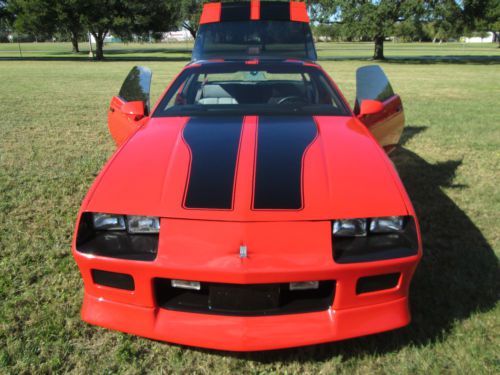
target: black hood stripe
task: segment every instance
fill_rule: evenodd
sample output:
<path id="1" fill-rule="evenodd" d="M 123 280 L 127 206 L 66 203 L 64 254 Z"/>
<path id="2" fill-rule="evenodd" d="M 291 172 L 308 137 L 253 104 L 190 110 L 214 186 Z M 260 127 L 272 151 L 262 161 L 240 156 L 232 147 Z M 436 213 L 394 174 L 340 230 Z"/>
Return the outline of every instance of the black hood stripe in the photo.
<path id="1" fill-rule="evenodd" d="M 185 208 L 214 209 L 232 209 L 236 170 L 243 120 L 242 116 L 232 117 L 194 117 L 188 121 L 183 131 L 183 137 L 191 152 L 191 162 L 184 202 Z"/>
<path id="2" fill-rule="evenodd" d="M 299 209 L 303 208 L 302 178 L 303 158 L 308 147 L 317 136 L 317 127 L 312 117 L 279 117 L 265 116 L 258 119 L 257 144 L 254 187 L 254 209 Z"/>

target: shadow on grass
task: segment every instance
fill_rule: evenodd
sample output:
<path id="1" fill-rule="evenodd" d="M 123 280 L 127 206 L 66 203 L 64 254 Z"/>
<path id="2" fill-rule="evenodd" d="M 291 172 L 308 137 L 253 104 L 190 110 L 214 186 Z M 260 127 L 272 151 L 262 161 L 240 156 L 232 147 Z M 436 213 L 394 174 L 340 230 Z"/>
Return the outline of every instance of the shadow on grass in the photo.
<path id="1" fill-rule="evenodd" d="M 184 56 L 115 56 L 111 56 L 106 55 L 105 59 L 102 61 L 98 61 L 94 59 L 90 59 L 84 56 L 74 55 L 76 56 L 55 56 L 51 57 L 45 56 L 19 57 L 4 57 L 0 56 L 0 61 L 64 61 L 87 62 L 114 62 L 118 61 L 129 62 L 151 61 L 168 62 L 188 62 L 191 60 L 190 56 L 182 57 Z"/>
<path id="2" fill-rule="evenodd" d="M 105 57 L 104 62 L 109 61 L 164 61 L 166 62 L 191 61 L 191 51 L 180 49 L 176 50 L 164 49 L 148 49 L 138 50 L 134 49 L 126 50 L 121 49 L 119 50 L 111 50 L 105 51 Z M 500 56 L 463 56 L 459 55 L 455 56 L 449 56 L 422 56 L 400 57 L 389 57 L 381 61 L 385 63 L 404 64 L 472 64 L 485 65 L 500 64 Z M 69 52 L 51 52 L 46 53 L 42 56 L 28 56 L 24 57 L 12 56 L 0 57 L 0 61 L 87 61 L 92 62 L 97 60 L 88 58 L 88 52 L 81 52 L 77 54 Z M 366 61 L 377 62 L 370 57 L 356 56 L 320 56 L 317 61 Z M 166 56 L 154 56 L 148 55 L 155 53 L 164 53 Z M 179 54 L 185 54 L 180 57 Z M 171 54 L 175 56 L 167 56 Z"/>
<path id="3" fill-rule="evenodd" d="M 379 62 L 402 64 L 441 64 L 439 63 L 448 64 L 472 64 L 485 65 L 500 64 L 500 55 L 474 56 L 476 55 L 452 55 L 434 56 L 428 55 L 430 56 L 393 56 L 389 57 Z M 376 61 L 369 57 L 345 57 L 323 56 L 318 58 L 318 61 L 356 61 L 354 60 L 363 61 Z"/>
<path id="4" fill-rule="evenodd" d="M 179 61 L 191 61 L 191 50 L 178 48 L 174 49 L 160 48 L 152 49 L 115 49 L 105 50 L 105 61 Z M 98 61 L 89 57 L 89 50 L 83 50 L 77 53 L 69 51 L 39 51 L 40 55 L 30 56 L 17 56 L 12 54 L 17 51 L 13 51 L 10 56 L 0 56 L 0 61 L 11 60 L 38 61 L 86 61 L 91 62 Z M 153 54 L 164 54 L 159 56 Z M 37 53 L 28 51 L 27 53 Z"/>
<path id="5" fill-rule="evenodd" d="M 408 345 L 424 345 L 441 339 L 452 329 L 454 322 L 468 318 L 472 313 L 491 310 L 499 298 L 497 287 L 500 281 L 498 262 L 493 250 L 474 223 L 467 216 L 441 189 L 442 187 L 464 189 L 464 186 L 453 185 L 454 176 L 462 160 L 453 160 L 431 164 L 407 149 L 401 148 L 393 153 L 392 158 L 412 200 L 419 218 L 423 239 L 424 255 L 412 282 L 410 297 L 412 316 L 412 323 L 407 327 L 395 331 L 349 340 L 305 347 L 264 352 L 233 354 L 228 355 L 254 360 L 265 363 L 276 361 L 323 361 L 336 356 L 341 356 L 344 360 L 365 355 L 390 352 Z M 402 141 L 402 145 L 413 137 L 427 128 L 411 126 L 406 128 Z"/>

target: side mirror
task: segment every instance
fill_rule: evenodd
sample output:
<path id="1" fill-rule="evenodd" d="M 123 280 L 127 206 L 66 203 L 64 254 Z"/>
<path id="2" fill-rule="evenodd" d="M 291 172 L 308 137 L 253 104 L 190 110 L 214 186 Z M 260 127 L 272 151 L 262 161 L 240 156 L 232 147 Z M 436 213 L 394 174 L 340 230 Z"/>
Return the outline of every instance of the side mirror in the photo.
<path id="1" fill-rule="evenodd" d="M 130 101 L 132 102 L 127 102 L 122 105 L 120 109 L 125 115 L 134 121 L 138 121 L 145 117 L 145 106 L 144 102 L 140 101 Z"/>
<path id="2" fill-rule="evenodd" d="M 372 115 L 380 112 L 383 111 L 384 107 L 383 103 L 377 100 L 374 100 L 366 99 L 361 102 L 360 108 L 359 117 L 362 117 L 366 115 Z"/>

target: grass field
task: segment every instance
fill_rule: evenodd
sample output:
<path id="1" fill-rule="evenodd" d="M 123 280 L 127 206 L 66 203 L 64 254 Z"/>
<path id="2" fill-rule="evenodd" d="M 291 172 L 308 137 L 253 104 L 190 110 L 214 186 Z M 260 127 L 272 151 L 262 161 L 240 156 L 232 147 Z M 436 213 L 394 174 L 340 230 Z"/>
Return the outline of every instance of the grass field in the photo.
<path id="1" fill-rule="evenodd" d="M 500 48 L 494 43 L 477 44 L 455 43 L 401 43 L 385 42 L 385 56 L 391 58 L 409 59 L 413 58 L 440 59 L 446 58 L 451 59 L 461 58 L 462 60 L 468 58 L 472 60 L 491 60 L 500 62 Z M 105 47 L 105 57 L 114 60 L 141 59 L 173 61 L 190 60 L 192 42 L 177 42 L 175 43 L 108 43 Z M 88 59 L 89 49 L 88 43 L 80 43 L 81 52 L 77 54 L 71 53 L 71 43 L 49 43 L 21 43 L 21 55 L 17 43 L 0 43 L 0 59 L 17 58 L 21 56 L 25 58 L 54 59 Z M 320 59 L 371 58 L 373 54 L 373 43 L 331 43 L 317 43 L 318 55 Z"/>
<path id="2" fill-rule="evenodd" d="M 500 276 L 498 260 L 500 253 L 500 105 L 500 64 L 399 64 L 393 62 L 382 64 L 405 103 L 407 124 L 402 147 L 393 158 L 417 210 L 422 226 L 425 254 L 415 276 L 411 292 L 412 325 L 401 330 L 347 341 L 296 349 L 239 355 L 175 346 L 90 326 L 80 321 L 79 314 L 83 288 L 78 269 L 71 256 L 70 245 L 74 222 L 81 201 L 94 178 L 114 149 L 106 127 L 106 112 L 111 96 L 116 93 L 133 62 L 0 61 L 0 374 L 43 373 L 180 373 L 371 374 L 500 374 Z M 355 69 L 365 63 L 360 61 L 336 61 L 322 64 L 353 102 Z M 171 78 L 182 68 L 183 62 L 146 62 L 153 70 L 153 98 L 157 98 Z"/>

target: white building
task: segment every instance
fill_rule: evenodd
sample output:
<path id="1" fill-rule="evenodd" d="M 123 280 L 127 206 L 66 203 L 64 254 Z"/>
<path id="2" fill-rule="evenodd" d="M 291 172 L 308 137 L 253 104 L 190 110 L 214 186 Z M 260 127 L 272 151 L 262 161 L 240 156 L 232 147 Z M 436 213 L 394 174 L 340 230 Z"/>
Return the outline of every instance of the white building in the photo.
<path id="1" fill-rule="evenodd" d="M 488 35 L 487 36 L 483 38 L 484 37 L 464 37 L 464 42 L 467 43 L 492 43 L 496 41 L 495 38 L 495 34 L 492 32 L 488 32 L 484 34 Z"/>
<path id="2" fill-rule="evenodd" d="M 171 42 L 180 42 L 193 40 L 193 38 L 189 31 L 183 28 L 184 29 L 182 29 L 178 31 L 172 31 L 164 33 L 163 32 L 163 36 L 162 41 Z"/>

